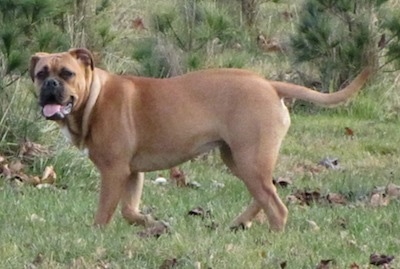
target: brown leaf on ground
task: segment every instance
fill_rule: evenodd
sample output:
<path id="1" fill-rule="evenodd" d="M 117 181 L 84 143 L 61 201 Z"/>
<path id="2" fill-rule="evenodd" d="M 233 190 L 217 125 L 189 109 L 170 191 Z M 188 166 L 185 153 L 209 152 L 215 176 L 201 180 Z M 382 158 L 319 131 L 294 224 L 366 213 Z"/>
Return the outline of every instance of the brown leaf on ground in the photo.
<path id="1" fill-rule="evenodd" d="M 370 264 L 378 266 L 380 266 L 391 263 L 394 258 L 394 256 L 390 256 L 381 254 L 376 254 L 374 253 L 370 255 Z"/>
<path id="2" fill-rule="evenodd" d="M 386 186 L 385 191 L 389 198 L 399 199 L 400 197 L 400 186 L 396 185 L 392 183 L 390 183 Z"/>
<path id="3" fill-rule="evenodd" d="M 190 216 L 201 216 L 202 218 L 211 217 L 211 211 L 209 210 L 205 210 L 204 208 L 200 207 L 196 207 L 192 209 L 188 212 L 189 217 Z"/>
<path id="4" fill-rule="evenodd" d="M 361 268 L 358 264 L 354 262 L 354 263 L 351 264 L 349 268 L 352 269 L 361 269 Z"/>
<path id="5" fill-rule="evenodd" d="M 293 181 L 288 177 L 278 177 L 277 179 L 273 179 L 273 184 L 277 186 L 286 187 L 293 184 Z"/>
<path id="6" fill-rule="evenodd" d="M 181 187 L 186 187 L 187 185 L 188 184 L 186 175 L 184 173 L 180 168 L 176 167 L 172 167 L 170 170 L 170 179 L 176 186 Z"/>
<path id="7" fill-rule="evenodd" d="M 34 185 L 35 186 L 41 183 L 41 181 L 39 177 L 37 176 L 32 176 L 34 177 L 30 176 L 31 177 L 27 176 L 28 177 L 23 180 L 24 182 L 25 183 L 30 185 Z"/>
<path id="8" fill-rule="evenodd" d="M 170 228 L 168 224 L 165 222 L 161 221 L 156 224 L 137 233 L 138 236 L 142 238 L 148 238 L 152 237 L 159 238 L 161 235 L 169 233 Z"/>
<path id="9" fill-rule="evenodd" d="M 345 196 L 341 194 L 335 193 L 329 193 L 326 197 L 327 201 L 332 204 L 335 204 L 346 205 L 348 202 Z"/>
<path id="10" fill-rule="evenodd" d="M 56 180 L 57 176 L 54 170 L 54 167 L 52 166 L 47 166 L 43 172 L 42 177 L 40 183 L 41 184 L 54 184 Z"/>
<path id="11" fill-rule="evenodd" d="M 354 132 L 351 128 L 347 127 L 345 127 L 345 135 L 350 137 L 353 138 L 354 136 Z"/>
<path id="12" fill-rule="evenodd" d="M 301 204 L 302 202 L 301 200 L 294 195 L 288 195 L 286 198 L 287 203 L 290 204 Z"/>
<path id="13" fill-rule="evenodd" d="M 17 155 L 21 158 L 32 158 L 40 156 L 49 155 L 50 152 L 48 148 L 47 147 L 37 143 L 32 142 L 29 140 L 25 140 L 20 144 L 19 155 Z"/>
<path id="14" fill-rule="evenodd" d="M 326 169 L 324 166 L 315 164 L 297 164 L 295 168 L 294 167 L 294 172 L 301 173 L 313 174 L 312 175 L 318 174 L 326 170 Z"/>
<path id="15" fill-rule="evenodd" d="M 38 266 L 43 263 L 44 259 L 44 255 L 42 253 L 38 253 L 36 257 L 35 258 L 32 263 L 37 266 Z"/>
<path id="16" fill-rule="evenodd" d="M 384 193 L 375 193 L 371 195 L 370 201 L 370 205 L 373 207 L 379 207 L 386 206 L 388 205 L 390 200 L 388 196 Z"/>
<path id="17" fill-rule="evenodd" d="M 303 191 L 297 190 L 293 195 L 296 197 L 301 205 L 310 205 L 313 203 L 319 202 L 321 198 L 321 193 L 318 191 Z"/>
<path id="18" fill-rule="evenodd" d="M 24 166 L 21 162 L 20 160 L 14 160 L 16 161 L 12 161 L 9 165 L 9 169 L 13 172 L 11 173 L 17 173 L 21 171 L 22 169 L 23 171 Z"/>
<path id="19" fill-rule="evenodd" d="M 178 259 L 176 258 L 171 258 L 173 259 L 168 259 L 164 260 L 162 264 L 160 265 L 159 269 L 165 269 L 176 268 L 178 265 Z"/>
<path id="20" fill-rule="evenodd" d="M 321 260 L 319 264 L 317 265 L 316 269 L 329 269 L 330 267 L 330 263 L 334 261 L 333 259 L 328 259 L 324 260 Z"/>
<path id="21" fill-rule="evenodd" d="M 11 178 L 13 173 L 12 172 L 7 163 L 3 164 L 1 164 L 0 167 L 0 173 L 5 179 L 9 179 Z"/>
<path id="22" fill-rule="evenodd" d="M 143 18 L 139 17 L 138 17 L 134 19 L 133 18 L 131 25 L 133 29 L 140 30 L 146 30 L 145 24 L 144 23 Z"/>

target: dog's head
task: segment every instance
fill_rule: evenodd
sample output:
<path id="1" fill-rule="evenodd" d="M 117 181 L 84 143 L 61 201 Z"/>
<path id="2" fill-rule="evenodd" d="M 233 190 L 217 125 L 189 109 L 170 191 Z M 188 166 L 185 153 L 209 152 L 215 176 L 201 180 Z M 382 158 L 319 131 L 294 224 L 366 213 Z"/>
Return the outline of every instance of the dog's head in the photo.
<path id="1" fill-rule="evenodd" d="M 35 85 L 43 115 L 46 119 L 53 120 L 62 120 L 70 114 L 80 109 L 84 104 L 89 94 L 90 87 L 92 80 L 94 65 L 93 56 L 89 50 L 80 48 L 81 49 L 72 49 L 67 52 L 57 53 L 52 54 L 46 53 L 37 53 L 31 57 L 30 72 L 31 77 Z"/>

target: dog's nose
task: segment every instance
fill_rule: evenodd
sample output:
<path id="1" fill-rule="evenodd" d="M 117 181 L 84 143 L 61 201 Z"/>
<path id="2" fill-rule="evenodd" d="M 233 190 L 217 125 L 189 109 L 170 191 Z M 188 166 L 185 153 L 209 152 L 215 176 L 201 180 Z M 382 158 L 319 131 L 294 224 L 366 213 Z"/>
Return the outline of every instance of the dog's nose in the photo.
<path id="1" fill-rule="evenodd" d="M 53 78 L 49 78 L 45 80 L 44 83 L 44 87 L 47 88 L 57 88 L 59 85 L 60 87 L 60 85 L 59 81 Z"/>

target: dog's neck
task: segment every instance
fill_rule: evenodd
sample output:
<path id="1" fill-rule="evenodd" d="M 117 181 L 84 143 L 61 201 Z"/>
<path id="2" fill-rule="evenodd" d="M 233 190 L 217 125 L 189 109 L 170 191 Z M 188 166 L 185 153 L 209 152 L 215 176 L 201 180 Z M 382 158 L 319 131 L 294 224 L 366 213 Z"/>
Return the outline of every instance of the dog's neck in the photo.
<path id="1" fill-rule="evenodd" d="M 86 100 L 85 105 L 83 110 L 77 111 L 73 114 L 69 115 L 65 121 L 61 124 L 61 128 L 63 133 L 71 142 L 74 145 L 81 150 L 84 150 L 86 147 L 86 139 L 89 132 L 89 122 L 91 113 L 100 93 L 101 89 L 101 82 L 99 77 L 97 73 L 97 68 L 93 72 L 92 82 L 91 82 L 89 90 L 89 94 Z"/>

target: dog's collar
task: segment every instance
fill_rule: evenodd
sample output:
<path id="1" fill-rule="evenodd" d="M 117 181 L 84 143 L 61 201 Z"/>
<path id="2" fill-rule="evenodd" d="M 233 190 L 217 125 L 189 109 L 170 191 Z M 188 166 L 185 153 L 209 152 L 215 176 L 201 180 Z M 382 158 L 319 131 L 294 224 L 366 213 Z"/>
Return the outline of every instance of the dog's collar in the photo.
<path id="1" fill-rule="evenodd" d="M 101 88 L 101 82 L 96 70 L 94 70 L 93 75 L 92 83 L 91 83 L 89 95 L 84 111 L 82 121 L 82 129 L 81 138 L 79 142 L 77 143 L 77 147 L 82 151 L 85 147 L 85 143 L 86 137 L 89 131 L 89 121 L 92 110 L 100 94 Z"/>

